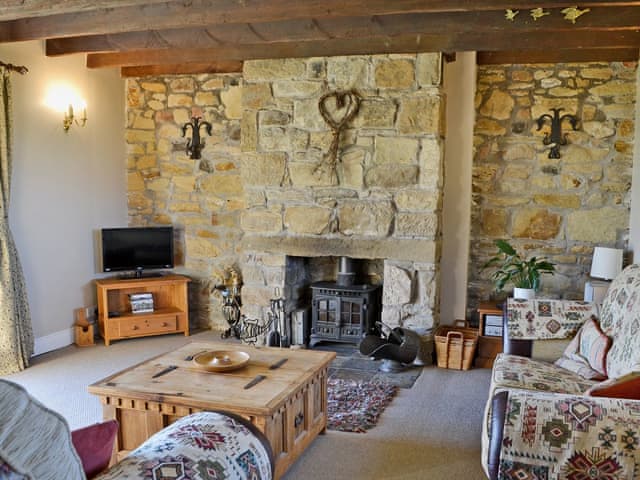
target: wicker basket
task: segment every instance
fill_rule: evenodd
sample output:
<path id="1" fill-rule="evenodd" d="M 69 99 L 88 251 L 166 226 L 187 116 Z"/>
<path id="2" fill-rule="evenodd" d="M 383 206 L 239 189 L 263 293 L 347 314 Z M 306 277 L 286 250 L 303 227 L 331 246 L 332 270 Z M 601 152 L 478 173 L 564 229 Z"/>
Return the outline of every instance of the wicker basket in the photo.
<path id="1" fill-rule="evenodd" d="M 435 339 L 437 362 L 437 367 L 462 370 L 467 370 L 471 367 L 478 341 L 478 334 L 477 329 L 469 328 L 467 322 L 463 321 L 457 320 L 455 326 L 439 326 L 435 333 Z"/>

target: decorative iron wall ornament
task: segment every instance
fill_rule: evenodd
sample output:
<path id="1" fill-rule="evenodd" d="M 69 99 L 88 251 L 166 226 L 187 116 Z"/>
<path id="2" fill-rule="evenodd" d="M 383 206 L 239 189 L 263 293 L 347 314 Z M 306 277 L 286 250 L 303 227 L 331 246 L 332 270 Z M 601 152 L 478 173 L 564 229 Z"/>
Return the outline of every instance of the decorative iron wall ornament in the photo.
<path id="1" fill-rule="evenodd" d="M 361 97 L 355 89 L 344 91 L 336 91 L 330 92 L 322 96 L 318 102 L 319 110 L 324 120 L 331 128 L 333 135 L 332 142 L 326 157 L 326 161 L 332 175 L 337 177 L 336 170 L 338 159 L 338 152 L 341 132 L 357 114 L 359 110 L 361 101 Z M 331 112 L 328 107 L 331 100 L 335 101 L 335 109 Z M 322 163 L 316 167 L 316 172 L 321 169 Z"/>
<path id="2" fill-rule="evenodd" d="M 204 126 L 209 136 L 212 136 L 212 124 L 206 121 L 200 121 L 200 117 L 192 117 L 191 122 L 185 123 L 182 128 L 182 136 L 185 138 L 188 127 L 191 127 L 192 133 L 192 138 L 188 140 L 186 147 L 186 152 L 191 159 L 201 159 L 201 151 L 206 144 L 200 140 L 200 127 Z"/>
<path id="3" fill-rule="evenodd" d="M 540 131 L 546 120 L 549 120 L 551 124 L 551 133 L 545 133 L 543 140 L 543 145 L 552 145 L 548 157 L 548 158 L 559 159 L 560 157 L 559 147 L 567 144 L 567 134 L 562 135 L 562 122 L 565 120 L 569 120 L 573 130 L 577 130 L 577 117 L 571 114 L 567 114 L 560 116 L 560 112 L 565 109 L 561 108 L 552 108 L 553 116 L 546 114 L 541 115 L 537 120 L 537 131 Z"/>

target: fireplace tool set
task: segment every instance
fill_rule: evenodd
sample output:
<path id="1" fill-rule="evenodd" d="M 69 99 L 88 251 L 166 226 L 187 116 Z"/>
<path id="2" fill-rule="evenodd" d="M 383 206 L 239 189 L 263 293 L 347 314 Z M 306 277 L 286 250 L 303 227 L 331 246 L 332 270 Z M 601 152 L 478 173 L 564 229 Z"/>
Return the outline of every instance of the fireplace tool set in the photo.
<path id="1" fill-rule="evenodd" d="M 290 328 L 288 328 L 285 307 L 285 300 L 281 295 L 280 289 L 276 287 L 275 292 L 275 298 L 270 299 L 270 309 L 267 313 L 269 320 L 268 324 L 272 326 L 267 336 L 267 346 L 276 346 L 286 348 L 290 347 Z"/>
<path id="2" fill-rule="evenodd" d="M 260 338 L 266 334 L 266 342 L 268 346 L 290 347 L 290 329 L 287 324 L 285 308 L 285 300 L 282 296 L 279 288 L 275 288 L 275 298 L 270 299 L 270 309 L 267 313 L 268 320 L 250 319 L 241 313 L 242 300 L 240 292 L 242 285 L 242 281 L 238 272 L 233 268 L 228 268 L 225 273 L 225 279 L 223 283 L 214 287 L 222 295 L 223 301 L 222 312 L 229 326 L 220 336 L 224 339 L 233 337 L 249 344 L 256 344 Z"/>

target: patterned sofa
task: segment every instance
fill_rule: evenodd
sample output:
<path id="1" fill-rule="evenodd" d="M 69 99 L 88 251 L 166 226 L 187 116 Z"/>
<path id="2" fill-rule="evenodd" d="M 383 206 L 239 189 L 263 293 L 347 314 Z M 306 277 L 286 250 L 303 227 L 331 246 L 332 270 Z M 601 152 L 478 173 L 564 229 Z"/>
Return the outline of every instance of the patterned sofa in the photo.
<path id="1" fill-rule="evenodd" d="M 268 480 L 273 477 L 274 463 L 272 451 L 266 437 L 248 421 L 233 414 L 218 412 L 202 412 L 183 417 L 151 437 L 106 472 L 100 473 L 107 465 L 113 449 L 114 430 L 106 441 L 96 441 L 96 436 L 105 431 L 104 426 L 111 428 L 115 422 L 107 422 L 76 431 L 70 432 L 65 419 L 35 400 L 19 385 L 0 378 L 0 480 L 83 480 L 88 477 L 103 480 L 127 479 L 146 480 Z M 98 462 L 94 447 L 99 444 L 106 452 Z"/>
<path id="2" fill-rule="evenodd" d="M 482 464 L 489 479 L 640 479 L 640 265 L 635 264 L 628 267 L 612 282 L 599 313 L 599 327 L 590 327 L 590 331 L 597 331 L 599 336 L 597 342 L 586 333 L 587 325 L 597 324 L 598 318 L 592 318 L 594 306 L 580 302 L 543 301 L 509 301 L 505 314 L 504 353 L 498 356 L 494 364 L 489 398 L 485 410 L 482 439 Z M 589 362 L 597 364 L 598 355 L 609 379 L 600 379 L 594 369 L 588 374 L 578 369 L 567 370 L 552 362 L 552 350 L 543 347 L 554 344 L 556 353 L 564 351 L 564 360 L 572 357 L 571 351 L 591 347 Z M 577 332 L 574 340 L 561 340 Z"/>

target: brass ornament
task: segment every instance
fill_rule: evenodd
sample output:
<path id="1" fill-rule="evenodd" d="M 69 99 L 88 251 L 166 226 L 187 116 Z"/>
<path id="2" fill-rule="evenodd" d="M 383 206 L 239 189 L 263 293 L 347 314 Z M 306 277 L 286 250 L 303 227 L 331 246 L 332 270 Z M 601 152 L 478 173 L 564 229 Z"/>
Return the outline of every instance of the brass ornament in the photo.
<path id="1" fill-rule="evenodd" d="M 512 22 L 516 19 L 514 18 L 521 12 L 518 10 L 506 9 L 505 12 L 505 18 L 510 21 Z"/>
<path id="2" fill-rule="evenodd" d="M 530 10 L 530 16 L 534 19 L 532 20 L 537 21 L 538 19 L 550 14 L 550 12 L 546 12 L 543 8 L 539 7 Z"/>
<path id="3" fill-rule="evenodd" d="M 590 9 L 588 8 L 581 10 L 576 6 L 572 7 L 565 8 L 560 12 L 564 14 L 564 19 L 571 22 L 572 24 L 576 24 L 576 19 L 586 13 L 590 12 Z"/>

